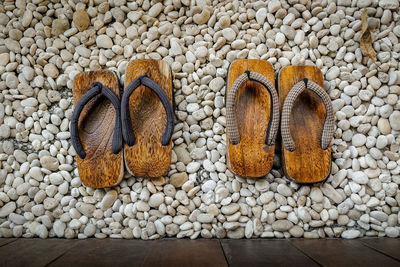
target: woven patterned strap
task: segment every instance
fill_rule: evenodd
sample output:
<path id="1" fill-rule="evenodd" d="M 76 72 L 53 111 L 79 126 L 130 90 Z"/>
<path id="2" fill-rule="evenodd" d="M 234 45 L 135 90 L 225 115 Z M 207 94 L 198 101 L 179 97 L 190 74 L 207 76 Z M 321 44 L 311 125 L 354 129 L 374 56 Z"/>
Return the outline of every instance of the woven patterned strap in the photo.
<path id="1" fill-rule="evenodd" d="M 290 91 L 285 100 L 282 111 L 281 125 L 281 129 L 282 141 L 286 149 L 292 152 L 295 150 L 295 145 L 290 132 L 290 116 L 292 109 L 294 103 L 297 97 L 306 89 L 308 89 L 314 92 L 320 97 L 324 104 L 326 109 L 326 117 L 322 133 L 321 142 L 321 148 L 325 150 L 329 146 L 331 141 L 334 134 L 335 127 L 334 126 L 334 120 L 333 109 L 332 104 L 328 95 L 319 85 L 307 79 L 303 79 L 305 80 L 296 83 Z"/>
<path id="2" fill-rule="evenodd" d="M 117 95 L 110 89 L 99 82 L 94 82 L 90 90 L 86 92 L 78 102 L 73 112 L 71 119 L 71 141 L 74 148 L 80 158 L 83 159 L 86 157 L 86 153 L 83 147 L 79 136 L 78 123 L 80 115 L 85 105 L 92 99 L 96 96 L 101 94 L 105 96 L 113 105 L 116 112 L 116 116 L 113 136 L 112 145 L 112 152 L 117 155 L 122 148 L 121 118 L 120 115 L 121 113 L 120 102 Z"/>
<path id="3" fill-rule="evenodd" d="M 226 115 L 227 123 L 227 127 L 229 134 L 229 140 L 233 145 L 237 145 L 240 141 L 240 136 L 237 124 L 236 111 L 235 109 L 236 103 L 235 99 L 238 91 L 243 84 L 248 80 L 255 81 L 261 84 L 266 88 L 270 95 L 272 100 L 270 113 L 270 117 L 268 125 L 266 139 L 265 144 L 269 146 L 274 145 L 279 126 L 279 104 L 278 95 L 274 86 L 266 77 L 258 73 L 254 72 L 247 71 L 236 79 L 231 88 L 227 94 Z"/>
<path id="4" fill-rule="evenodd" d="M 165 110 L 167 119 L 165 130 L 161 142 L 163 146 L 168 145 L 172 135 L 174 126 L 174 113 L 173 108 L 170 102 L 169 98 L 163 89 L 154 81 L 149 78 L 145 75 L 142 75 L 134 80 L 128 85 L 123 94 L 121 104 L 122 114 L 121 112 L 122 124 L 122 133 L 124 140 L 129 146 L 133 146 L 136 139 L 133 131 L 132 122 L 130 117 L 129 102 L 129 98 L 134 91 L 136 89 L 141 85 L 145 86 L 155 93 L 161 102 Z"/>

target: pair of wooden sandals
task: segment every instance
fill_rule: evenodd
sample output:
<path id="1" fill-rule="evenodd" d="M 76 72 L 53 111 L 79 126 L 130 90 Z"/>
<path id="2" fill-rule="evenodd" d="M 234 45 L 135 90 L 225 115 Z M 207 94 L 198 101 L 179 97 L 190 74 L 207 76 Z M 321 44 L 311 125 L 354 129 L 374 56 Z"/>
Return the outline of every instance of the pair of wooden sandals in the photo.
<path id="1" fill-rule="evenodd" d="M 277 82 L 278 92 L 274 86 L 274 73 L 272 65 L 268 61 L 258 60 L 237 60 L 231 64 L 228 75 L 226 98 L 227 139 L 227 158 L 230 169 L 239 176 L 248 177 L 262 177 L 269 173 L 273 165 L 276 139 L 280 127 L 282 139 L 281 153 L 282 157 L 282 167 L 286 177 L 290 178 L 300 183 L 314 183 L 323 181 L 329 176 L 331 169 L 331 148 L 330 144 L 334 133 L 334 118 L 332 104 L 329 97 L 323 88 L 323 75 L 317 67 L 311 66 L 287 66 L 280 71 Z"/>
<path id="2" fill-rule="evenodd" d="M 168 64 L 160 60 L 136 60 L 129 63 L 126 71 L 124 91 L 121 93 L 118 79 L 115 73 L 111 71 L 94 71 L 78 74 L 75 79 L 73 91 L 75 108 L 71 120 L 71 140 L 77 154 L 77 163 L 81 181 L 87 186 L 94 188 L 110 187 L 118 184 L 124 178 L 124 164 L 130 174 L 141 177 L 160 177 L 166 173 L 170 164 L 172 143 L 171 139 L 174 123 L 172 77 Z"/>

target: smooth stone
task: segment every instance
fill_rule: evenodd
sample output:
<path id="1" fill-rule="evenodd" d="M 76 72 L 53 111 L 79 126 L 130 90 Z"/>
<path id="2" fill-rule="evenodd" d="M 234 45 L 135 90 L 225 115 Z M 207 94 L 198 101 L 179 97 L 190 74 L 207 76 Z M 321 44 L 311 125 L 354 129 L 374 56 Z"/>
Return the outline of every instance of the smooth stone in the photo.
<path id="1" fill-rule="evenodd" d="M 60 238 L 64 236 L 64 233 L 66 228 L 66 224 L 63 222 L 59 220 L 56 220 L 53 224 L 53 228 L 54 232 L 56 235 L 56 236 Z"/>
<path id="2" fill-rule="evenodd" d="M 90 19 L 88 13 L 84 10 L 77 10 L 73 15 L 73 20 L 74 24 L 78 29 L 79 31 L 83 31 L 87 29 L 89 27 L 90 23 Z"/>
<path id="3" fill-rule="evenodd" d="M 227 237 L 233 239 L 240 239 L 244 237 L 245 235 L 245 229 L 243 227 L 239 227 L 239 228 L 227 232 Z"/>
<path id="4" fill-rule="evenodd" d="M 175 56 L 182 55 L 182 49 L 179 43 L 178 44 L 178 39 L 176 38 L 172 38 L 170 41 L 170 47 L 169 51 L 171 56 Z"/>
<path id="5" fill-rule="evenodd" d="M 360 184 L 367 184 L 368 182 L 368 177 L 365 173 L 361 171 L 356 171 L 358 172 L 353 172 L 351 176 L 352 180 L 357 183 Z"/>
<path id="6" fill-rule="evenodd" d="M 381 211 L 371 211 L 370 214 L 371 217 L 374 218 L 379 221 L 384 222 L 388 220 L 388 216 L 385 212 Z"/>
<path id="7" fill-rule="evenodd" d="M 59 74 L 59 72 L 57 68 L 54 64 L 50 63 L 49 63 L 45 65 L 43 69 L 43 73 L 47 76 L 53 78 L 57 78 Z"/>
<path id="8" fill-rule="evenodd" d="M 268 3 L 268 9 L 269 13 L 273 13 L 277 11 L 281 8 L 281 4 L 279 0 L 270 0 Z"/>
<path id="9" fill-rule="evenodd" d="M 291 190 L 287 185 L 283 184 L 279 184 L 277 188 L 278 193 L 286 197 L 288 197 L 292 195 L 292 191 Z"/>
<path id="10" fill-rule="evenodd" d="M 139 201 L 138 203 L 137 201 L 137 210 L 141 212 L 146 212 L 150 210 L 150 207 L 148 203 L 143 201 Z"/>
<path id="11" fill-rule="evenodd" d="M 305 35 L 304 31 L 300 30 L 299 29 L 296 33 L 294 40 L 294 41 L 297 45 L 301 45 L 304 41 Z"/>
<path id="12" fill-rule="evenodd" d="M 263 25 L 268 14 L 268 12 L 266 8 L 260 8 L 256 13 L 256 20 L 259 25 Z"/>
<path id="13" fill-rule="evenodd" d="M 197 162 L 193 162 L 189 163 L 186 167 L 186 171 L 189 173 L 193 173 L 197 172 L 200 168 L 201 164 Z"/>
<path id="14" fill-rule="evenodd" d="M 275 37 L 275 43 L 278 45 L 283 45 L 285 43 L 286 39 L 284 34 L 280 32 L 278 32 Z"/>
<path id="15" fill-rule="evenodd" d="M 55 36 L 59 36 L 59 35 L 64 33 L 66 30 L 70 28 L 70 25 L 68 19 L 60 18 L 61 19 L 57 19 L 53 20 L 51 30 L 51 34 Z"/>
<path id="16" fill-rule="evenodd" d="M 389 9 L 394 10 L 399 8 L 399 1 L 397 0 L 380 0 L 378 3 L 380 4 L 378 5 L 384 9 Z"/>
<path id="17" fill-rule="evenodd" d="M 349 85 L 345 87 L 344 90 L 345 93 L 350 96 L 353 96 L 358 94 L 359 90 L 357 87 L 350 85 Z"/>
<path id="18" fill-rule="evenodd" d="M 224 206 L 221 207 L 221 212 L 226 215 L 231 215 L 238 211 L 240 207 L 239 204 L 235 203 L 231 203 L 231 204 Z"/>
<path id="19" fill-rule="evenodd" d="M 320 188 L 325 196 L 326 196 L 332 200 L 337 204 L 341 203 L 343 201 L 343 197 L 329 184 L 325 183 Z"/>
<path id="20" fill-rule="evenodd" d="M 220 77 L 217 77 L 210 81 L 209 85 L 210 89 L 214 91 L 214 92 L 218 92 L 219 91 L 224 87 L 225 83 L 224 79 Z"/>
<path id="21" fill-rule="evenodd" d="M 36 228 L 35 234 L 41 238 L 44 239 L 48 237 L 48 231 L 45 225 L 41 224 Z"/>
<path id="22" fill-rule="evenodd" d="M 245 237 L 249 239 L 250 238 L 252 237 L 253 233 L 253 223 L 250 219 L 246 224 L 245 229 Z"/>
<path id="23" fill-rule="evenodd" d="M 299 218 L 300 219 L 304 222 L 307 223 L 311 221 L 312 219 L 310 214 L 307 209 L 308 208 L 303 207 L 299 207 L 297 211 L 297 214 Z"/>
<path id="24" fill-rule="evenodd" d="M 323 195 L 321 190 L 319 189 L 321 188 L 316 187 L 312 187 L 310 194 L 310 198 L 315 202 L 319 203 L 323 201 Z"/>
<path id="25" fill-rule="evenodd" d="M 98 47 L 99 48 L 103 48 L 108 49 L 112 48 L 113 44 L 113 43 L 112 39 L 108 36 L 103 34 L 104 35 L 101 35 L 97 36 L 96 40 L 96 44 Z"/>
<path id="26" fill-rule="evenodd" d="M 349 230 L 344 231 L 341 235 L 342 238 L 349 239 L 354 239 L 360 236 L 361 232 L 359 230 L 351 229 Z"/>
<path id="27" fill-rule="evenodd" d="M 211 15 L 209 11 L 207 9 L 203 9 L 201 13 L 196 14 L 193 16 L 193 20 L 196 24 L 200 25 L 204 24 L 209 20 Z"/>
<path id="28" fill-rule="evenodd" d="M 207 159 L 203 161 L 203 166 L 206 171 L 210 172 L 214 172 L 216 169 L 215 165 L 209 160 Z"/>
<path id="29" fill-rule="evenodd" d="M 51 184 L 55 185 L 59 185 L 63 183 L 64 180 L 63 179 L 62 175 L 58 173 L 51 173 L 49 177 Z"/>
<path id="30" fill-rule="evenodd" d="M 272 223 L 272 229 L 276 231 L 284 232 L 289 230 L 292 226 L 293 228 L 293 223 L 291 221 L 287 220 L 276 220 L 276 221 Z"/>
<path id="31" fill-rule="evenodd" d="M 87 237 L 92 237 L 96 232 L 96 226 L 93 224 L 91 223 L 87 225 L 84 230 L 84 235 Z"/>
<path id="32" fill-rule="evenodd" d="M 149 16 L 154 18 L 158 16 L 161 12 L 163 7 L 163 4 L 161 3 L 157 3 L 155 4 L 149 9 L 148 14 Z"/>
<path id="33" fill-rule="evenodd" d="M 31 10 L 27 9 L 25 9 L 25 11 L 22 17 L 21 25 L 24 27 L 28 27 L 30 25 L 33 18 L 33 14 Z"/>
<path id="34" fill-rule="evenodd" d="M 391 133 L 391 128 L 389 120 L 385 118 L 379 118 L 377 125 L 379 130 L 381 133 L 386 135 Z"/>
<path id="35" fill-rule="evenodd" d="M 234 49 L 242 49 L 246 47 L 246 42 L 243 40 L 236 40 L 232 42 L 231 47 Z"/>
<path id="36" fill-rule="evenodd" d="M 389 120 L 390 125 L 393 130 L 399 131 L 400 129 L 400 111 L 396 111 L 398 110 L 395 111 L 390 115 Z"/>
<path id="37" fill-rule="evenodd" d="M 76 205 L 77 210 L 87 217 L 91 217 L 93 214 L 95 210 L 95 206 L 91 204 L 79 202 Z"/>
<path id="38" fill-rule="evenodd" d="M 197 221 L 201 223 L 211 223 L 213 221 L 214 217 L 214 215 L 212 214 L 207 213 L 204 213 L 197 215 Z"/>
<path id="39" fill-rule="evenodd" d="M 303 236 L 304 232 L 303 228 L 299 227 L 301 226 L 296 225 L 292 227 L 289 231 L 290 234 L 294 237 L 298 238 Z"/>
<path id="40" fill-rule="evenodd" d="M 114 203 L 117 199 L 118 198 L 118 194 L 116 190 L 111 190 L 106 193 L 101 202 L 100 205 L 101 210 L 104 210 L 102 211 L 109 209 Z"/>
<path id="41" fill-rule="evenodd" d="M 188 177 L 187 173 L 183 172 L 181 173 L 176 173 L 171 175 L 170 180 L 170 184 L 172 184 L 175 188 L 179 188 L 180 187 L 187 181 L 188 181 Z"/>
<path id="42" fill-rule="evenodd" d="M 226 28 L 222 30 L 222 34 L 227 41 L 230 42 L 234 41 L 236 37 L 236 34 L 234 30 L 230 28 Z"/>
<path id="43" fill-rule="evenodd" d="M 339 78 L 340 70 L 337 66 L 332 66 L 334 67 L 331 67 L 328 71 L 325 76 L 328 81 L 330 81 L 336 79 L 338 76 Z"/>
<path id="44" fill-rule="evenodd" d="M 214 189 L 216 186 L 216 182 L 212 180 L 209 180 L 205 182 L 201 187 L 202 191 L 205 193 L 210 192 L 208 191 L 214 190 Z"/>
<path id="45" fill-rule="evenodd" d="M 357 3 L 357 7 L 362 8 L 369 7 L 371 5 L 372 1 L 370 0 L 358 0 Z"/>
<path id="46" fill-rule="evenodd" d="M 16 207 L 16 203 L 14 202 L 10 202 L 4 205 L 4 206 L 0 208 L 0 218 L 6 217 L 11 214 L 11 213 L 15 211 Z"/>
<path id="47" fill-rule="evenodd" d="M 151 195 L 151 196 L 148 203 L 150 207 L 154 208 L 158 208 L 164 201 L 164 197 L 162 193 L 158 193 Z"/>
<path id="48" fill-rule="evenodd" d="M 9 62 L 10 58 L 10 54 L 8 53 L 1 53 L 0 56 L 0 66 L 6 66 Z"/>
<path id="49" fill-rule="evenodd" d="M 50 156 L 43 156 L 40 160 L 40 162 L 43 168 L 47 169 L 51 171 L 57 171 L 59 167 L 59 163 L 57 159 Z"/>
<path id="50" fill-rule="evenodd" d="M 355 134 L 354 136 L 353 134 L 352 140 L 352 144 L 357 147 L 363 146 L 366 142 L 367 139 L 365 135 L 361 134 Z"/>
<path id="51" fill-rule="evenodd" d="M 387 236 L 393 238 L 397 238 L 399 235 L 399 229 L 395 227 L 387 227 L 385 230 L 386 237 Z"/>

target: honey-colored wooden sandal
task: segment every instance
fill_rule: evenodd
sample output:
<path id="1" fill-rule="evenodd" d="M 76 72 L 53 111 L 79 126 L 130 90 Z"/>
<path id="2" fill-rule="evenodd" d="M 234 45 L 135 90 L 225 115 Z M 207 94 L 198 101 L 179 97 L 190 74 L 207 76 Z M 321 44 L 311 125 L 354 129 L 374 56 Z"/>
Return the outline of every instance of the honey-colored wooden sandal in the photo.
<path id="1" fill-rule="evenodd" d="M 329 176 L 331 168 L 331 148 L 330 144 L 334 133 L 334 118 L 332 104 L 328 95 L 323 88 L 323 76 L 321 71 L 315 66 L 287 66 L 280 71 L 278 82 L 279 95 L 282 113 L 281 124 L 282 146 L 282 166 L 286 176 L 300 183 L 314 183 L 323 181 Z"/>
<path id="2" fill-rule="evenodd" d="M 119 83 L 116 74 L 111 71 L 93 71 L 79 74 L 75 77 L 73 90 L 74 102 L 75 108 L 71 120 L 71 137 L 72 143 L 78 156 L 76 160 L 81 181 L 88 187 L 97 188 L 102 188 L 117 185 L 122 179 L 124 174 L 122 144 L 122 138 L 120 114 Z"/>
<path id="3" fill-rule="evenodd" d="M 123 136 L 125 141 L 124 150 L 124 157 L 126 167 L 131 174 L 136 176 L 154 178 L 162 176 L 166 173 L 170 166 L 172 142 L 171 141 L 174 125 L 173 96 L 172 79 L 170 69 L 167 63 L 161 60 L 142 59 L 130 62 L 126 70 L 125 81 L 125 87 L 121 103 Z"/>
<path id="4" fill-rule="evenodd" d="M 273 84 L 274 80 L 274 72 L 272 66 L 268 61 L 251 59 L 247 60 L 237 60 L 232 63 L 229 69 L 226 94 L 227 142 L 227 153 L 228 165 L 233 172 L 240 176 L 247 177 L 262 177 L 269 173 L 273 164 L 275 145 L 275 141 L 279 126 L 279 101 L 277 93 Z"/>

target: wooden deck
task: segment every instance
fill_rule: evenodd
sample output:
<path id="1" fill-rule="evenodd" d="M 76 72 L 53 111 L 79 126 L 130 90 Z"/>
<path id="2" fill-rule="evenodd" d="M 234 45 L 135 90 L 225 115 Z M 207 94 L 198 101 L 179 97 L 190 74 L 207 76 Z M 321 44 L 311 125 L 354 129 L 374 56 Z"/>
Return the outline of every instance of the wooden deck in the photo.
<path id="1" fill-rule="evenodd" d="M 93 239 L 81 240 L 51 239 L 44 240 L 38 239 L 0 239 L 0 266 L 71 266 L 75 267 L 88 266 L 188 266 L 279 266 L 400 266 L 400 239 L 378 238 L 365 238 L 354 240 L 330 239 L 308 240 L 304 239 L 272 240 L 259 239 L 251 240 L 208 240 L 166 239 L 154 241 L 107 239 L 103 240 Z"/>

